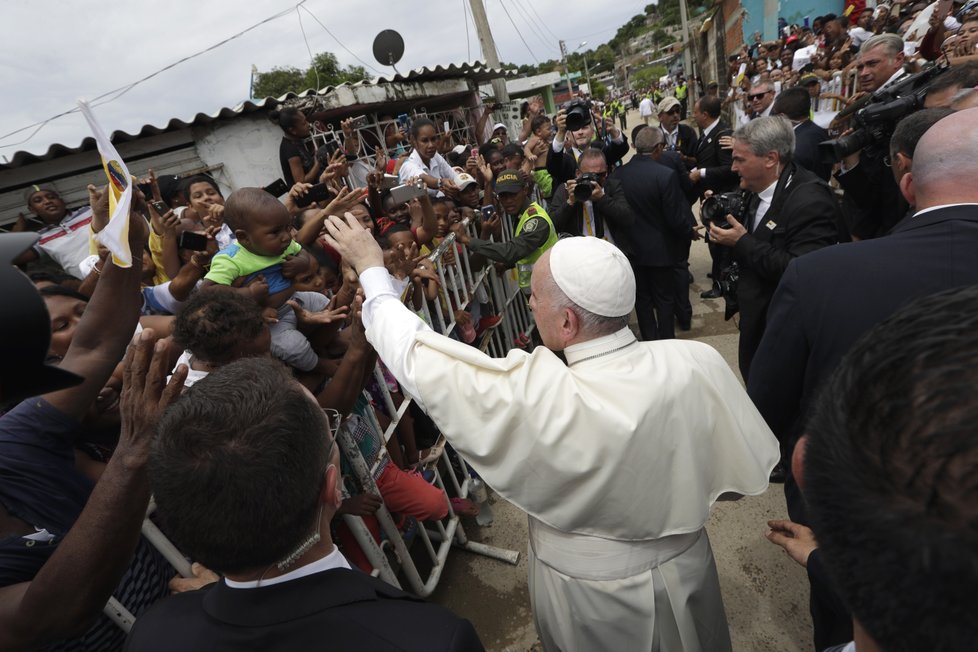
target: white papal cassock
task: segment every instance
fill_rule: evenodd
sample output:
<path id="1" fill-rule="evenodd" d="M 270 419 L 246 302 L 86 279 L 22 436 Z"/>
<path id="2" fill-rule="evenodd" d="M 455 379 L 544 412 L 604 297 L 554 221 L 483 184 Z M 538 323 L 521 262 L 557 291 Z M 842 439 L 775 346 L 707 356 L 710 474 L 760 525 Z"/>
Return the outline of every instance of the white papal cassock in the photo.
<path id="1" fill-rule="evenodd" d="M 546 651 L 648 650 L 717 652 L 731 649 L 713 554 L 704 527 L 712 503 L 724 492 L 753 495 L 766 491 L 769 474 L 779 458 L 778 443 L 724 359 L 709 345 L 687 341 L 638 342 L 629 329 L 566 348 L 566 363 L 542 346 L 529 353 L 512 350 L 505 359 L 493 359 L 471 347 L 433 332 L 399 301 L 385 268 L 368 268 L 360 277 L 365 293 L 364 317 L 368 338 L 407 393 L 417 400 L 453 445 L 496 492 L 529 513 L 529 587 L 537 628 Z"/>

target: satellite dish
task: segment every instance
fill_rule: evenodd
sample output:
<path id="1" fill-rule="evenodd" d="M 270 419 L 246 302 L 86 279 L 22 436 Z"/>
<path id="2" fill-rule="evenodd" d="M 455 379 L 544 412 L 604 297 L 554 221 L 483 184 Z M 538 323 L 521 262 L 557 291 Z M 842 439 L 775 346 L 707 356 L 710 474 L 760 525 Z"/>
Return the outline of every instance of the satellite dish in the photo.
<path id="1" fill-rule="evenodd" d="M 393 67 L 396 73 L 397 71 L 395 65 L 402 58 L 404 51 L 404 41 L 401 35 L 395 30 L 388 29 L 380 32 L 375 38 L 373 44 L 373 53 L 375 58 L 380 64 Z"/>

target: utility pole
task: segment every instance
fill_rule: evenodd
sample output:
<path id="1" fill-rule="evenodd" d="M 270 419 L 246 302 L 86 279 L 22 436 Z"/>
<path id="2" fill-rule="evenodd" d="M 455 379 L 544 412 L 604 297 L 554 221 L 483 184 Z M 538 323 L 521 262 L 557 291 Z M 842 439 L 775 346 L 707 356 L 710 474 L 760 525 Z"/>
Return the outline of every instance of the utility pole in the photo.
<path id="1" fill-rule="evenodd" d="M 567 50 L 565 41 L 561 40 L 559 42 L 559 47 L 561 55 L 561 60 L 563 64 L 569 98 L 568 101 L 573 100 L 573 90 L 567 62 Z"/>
<path id="2" fill-rule="evenodd" d="M 681 14 L 682 36 L 683 49 L 684 75 L 686 79 L 690 79 L 692 66 L 691 63 L 691 56 L 689 40 L 689 35 L 688 12 L 686 0 L 679 0 Z"/>
<path id="3" fill-rule="evenodd" d="M 473 18 L 477 31 L 482 51 L 487 64 L 492 68 L 497 69 L 501 66 L 482 0 L 469 0 Z M 510 101 L 504 78 L 495 78 L 492 82 L 496 102 L 503 104 Z"/>

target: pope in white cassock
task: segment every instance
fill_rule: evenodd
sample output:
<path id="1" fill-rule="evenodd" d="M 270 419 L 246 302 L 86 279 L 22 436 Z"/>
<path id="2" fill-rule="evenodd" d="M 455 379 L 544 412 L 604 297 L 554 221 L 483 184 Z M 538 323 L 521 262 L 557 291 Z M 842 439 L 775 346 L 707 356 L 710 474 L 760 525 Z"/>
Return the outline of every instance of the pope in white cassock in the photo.
<path id="1" fill-rule="evenodd" d="M 373 237 L 348 214 L 345 222 L 334 216 L 327 223 L 334 248 L 357 269 L 365 295 L 363 314 L 367 337 L 404 389 L 427 412 L 448 439 L 495 491 L 527 512 L 529 520 L 529 589 L 537 630 L 546 651 L 726 651 L 731 646 L 715 563 L 704 525 L 714 500 L 763 493 L 779 454 L 777 442 L 722 356 L 706 344 L 680 340 L 638 342 L 627 325 L 635 297 L 635 279 L 626 257 L 613 245 L 590 236 L 561 240 L 539 259 L 532 273 L 530 305 L 545 348 L 511 351 L 505 359 L 494 359 L 469 346 L 435 333 L 400 302 Z M 563 351 L 566 363 L 553 352 Z"/>

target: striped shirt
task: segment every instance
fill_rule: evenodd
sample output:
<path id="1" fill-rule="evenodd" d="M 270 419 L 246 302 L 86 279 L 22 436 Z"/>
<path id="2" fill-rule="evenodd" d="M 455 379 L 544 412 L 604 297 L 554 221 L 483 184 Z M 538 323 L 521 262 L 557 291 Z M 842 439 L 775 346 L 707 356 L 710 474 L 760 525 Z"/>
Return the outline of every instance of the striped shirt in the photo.
<path id="1" fill-rule="evenodd" d="M 80 279 L 86 278 L 81 271 L 79 265 L 92 253 L 90 241 L 92 214 L 91 208 L 86 206 L 68 215 L 58 224 L 48 226 L 37 232 L 41 239 L 33 246 L 39 254 L 45 254 L 55 261 L 69 274 Z"/>

